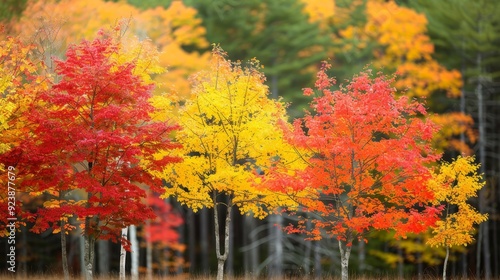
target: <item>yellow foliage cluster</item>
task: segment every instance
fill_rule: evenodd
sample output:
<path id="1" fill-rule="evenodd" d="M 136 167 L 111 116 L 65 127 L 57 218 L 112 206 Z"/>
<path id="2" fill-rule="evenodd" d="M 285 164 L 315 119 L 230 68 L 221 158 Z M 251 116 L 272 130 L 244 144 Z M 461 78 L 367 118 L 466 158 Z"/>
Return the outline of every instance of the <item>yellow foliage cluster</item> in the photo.
<path id="1" fill-rule="evenodd" d="M 196 17 L 196 9 L 186 6 L 180 1 L 174 1 L 167 9 L 160 7 L 154 9 L 140 10 L 124 1 L 117 2 L 100 0 L 39 0 L 29 2 L 20 20 L 12 28 L 14 32 L 30 37 L 34 34 L 49 33 L 43 36 L 51 36 L 49 44 L 59 44 L 59 51 L 63 52 L 69 43 L 76 43 L 84 39 L 91 39 L 102 28 L 110 28 L 115 26 L 124 19 L 130 19 L 126 28 L 122 28 L 122 32 L 127 31 L 123 37 L 124 44 L 135 44 L 132 35 L 142 40 L 149 38 L 159 52 L 159 61 L 170 70 L 168 71 L 155 71 L 154 80 L 160 85 L 168 85 L 163 91 L 172 90 L 185 95 L 189 92 L 188 76 L 207 67 L 208 54 L 201 54 L 197 52 L 186 52 L 183 48 L 188 46 L 200 49 L 206 48 L 208 44 L 204 36 L 205 32 L 200 19 Z M 54 53 L 53 55 L 62 55 L 62 53 Z"/>
<path id="2" fill-rule="evenodd" d="M 460 89 L 462 85 L 461 76 L 457 70 L 448 70 L 430 57 L 434 51 L 434 47 L 430 39 L 426 34 L 427 19 L 424 15 L 420 14 L 409 8 L 399 6 L 393 1 L 382 2 L 378 1 L 368 1 L 366 10 L 368 19 L 364 30 L 367 35 L 385 48 L 375 51 L 376 66 L 396 69 L 402 77 L 395 86 L 401 89 L 408 89 L 408 94 L 420 97 L 425 97 L 438 90 L 446 91 L 449 96 L 454 97 L 460 96 Z"/>
<path id="3" fill-rule="evenodd" d="M 33 46 L 22 43 L 20 39 L 16 37 L 8 37 L 0 40 L 0 135 L 2 135 L 2 141 L 0 144 L 0 153 L 4 153 L 18 144 L 23 133 L 28 133 L 29 131 L 25 124 L 25 112 L 36 97 L 37 92 L 48 89 L 48 79 L 38 76 L 38 71 L 42 69 L 43 65 L 32 60 L 32 56 Z M 3 166 L 0 162 L 0 171 L 3 171 Z"/>
<path id="4" fill-rule="evenodd" d="M 459 157 L 451 163 L 444 163 L 440 166 L 439 171 L 433 173 L 433 177 L 429 181 L 429 187 L 435 194 L 435 203 L 444 203 L 446 207 L 444 219 L 436 223 L 432 230 L 433 237 L 427 240 L 427 244 L 434 246 L 444 246 L 449 247 L 457 245 L 461 245 L 465 246 L 473 242 L 473 238 L 472 233 L 475 225 L 487 220 L 487 214 L 482 214 L 476 211 L 467 201 L 468 199 L 476 196 L 477 191 L 484 186 L 481 175 L 476 173 L 480 165 L 474 164 L 474 157 Z"/>
<path id="5" fill-rule="evenodd" d="M 325 28 L 328 22 L 332 21 L 335 14 L 336 7 L 335 6 L 335 1 L 331 0 L 332 1 L 316 0 L 304 0 L 300 1 L 304 4 L 303 12 L 309 16 L 309 22 L 318 22 L 321 27 Z"/>
<path id="6" fill-rule="evenodd" d="M 252 213 L 255 217 L 264 218 L 267 214 L 266 206 L 272 205 L 272 208 L 282 206 L 292 206 L 297 204 L 285 194 L 279 194 L 258 186 L 257 173 L 265 171 L 272 163 L 273 158 L 291 163 L 297 156 L 293 149 L 287 145 L 278 126 L 279 121 L 286 122 L 286 112 L 283 103 L 268 98 L 269 90 L 264 84 L 264 76 L 259 70 L 259 62 L 253 59 L 246 67 L 227 60 L 223 51 L 216 47 L 210 62 L 210 69 L 194 75 L 192 94 L 178 110 L 178 114 L 171 117 L 182 126 L 183 130 L 176 133 L 176 138 L 183 146 L 178 155 L 184 158 L 183 162 L 167 166 L 164 170 L 153 175 L 166 179 L 172 186 L 167 187 L 164 196 L 176 196 L 178 201 L 196 211 L 204 207 L 211 208 L 220 203 L 225 203 L 228 207 L 237 206 L 241 213 Z M 230 200 L 222 199 L 219 195 L 225 195 Z"/>

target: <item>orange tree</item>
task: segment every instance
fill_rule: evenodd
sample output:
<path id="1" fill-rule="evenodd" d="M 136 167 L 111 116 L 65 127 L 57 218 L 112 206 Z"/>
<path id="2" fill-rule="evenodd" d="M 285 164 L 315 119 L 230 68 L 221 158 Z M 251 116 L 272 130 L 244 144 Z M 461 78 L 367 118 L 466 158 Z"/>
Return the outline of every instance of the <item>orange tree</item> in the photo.
<path id="1" fill-rule="evenodd" d="M 394 79 L 380 74 L 373 78 L 370 71 L 363 72 L 337 91 L 329 90 L 335 81 L 327 75 L 328 63 L 318 74 L 316 88 L 321 94 L 315 97 L 310 105 L 315 114 L 308 114 L 303 118 L 295 121 L 292 129 L 283 124 L 284 132 L 289 142 L 301 151 L 302 159 L 308 163 L 305 169 L 291 170 L 277 161 L 275 169 L 266 176 L 266 184 L 275 191 L 312 190 L 308 196 L 297 198 L 306 211 L 317 213 L 310 218 L 303 217 L 297 224 L 288 227 L 288 231 L 307 233 L 312 239 L 320 239 L 324 236 L 334 236 L 338 239 L 341 257 L 342 279 L 348 279 L 348 264 L 352 242 L 357 239 L 362 239 L 369 230 L 394 230 L 397 237 L 405 237 L 407 233 L 424 231 L 439 218 L 440 208 L 428 204 L 435 197 L 426 183 L 431 174 L 427 165 L 436 161 L 440 156 L 433 151 L 431 140 L 437 127 L 425 118 L 426 111 L 423 105 L 406 97 L 395 98 Z M 314 89 L 304 89 L 306 95 L 314 94 Z M 310 219 L 312 230 L 307 229 L 306 219 Z"/>

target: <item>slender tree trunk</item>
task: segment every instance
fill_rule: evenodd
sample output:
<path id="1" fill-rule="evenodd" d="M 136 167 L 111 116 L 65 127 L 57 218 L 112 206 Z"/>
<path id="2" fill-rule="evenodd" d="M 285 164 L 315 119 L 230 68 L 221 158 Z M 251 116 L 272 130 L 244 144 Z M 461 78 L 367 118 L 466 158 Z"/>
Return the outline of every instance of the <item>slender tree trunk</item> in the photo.
<path id="1" fill-rule="evenodd" d="M 63 270 L 64 280 L 69 280 L 70 277 L 69 272 L 67 254 L 67 249 L 66 234 L 64 229 L 65 225 L 65 221 L 63 220 L 61 220 L 61 233 L 60 231 L 61 239 L 61 248 L 62 260 L 62 264 Z"/>
<path id="2" fill-rule="evenodd" d="M 126 272 L 125 273 L 126 259 L 126 251 L 123 245 L 124 244 L 122 244 L 120 252 L 119 275 L 119 279 L 121 280 L 125 280 L 125 276 Z M 124 228 L 122 228 L 121 234 L 123 239 L 127 239 L 128 226 Z"/>
<path id="3" fill-rule="evenodd" d="M 131 244 L 131 279 L 134 280 L 138 280 L 139 276 L 139 248 L 137 238 L 137 229 L 135 225 L 131 225 L 130 227 L 129 225 L 129 236 Z"/>
<path id="4" fill-rule="evenodd" d="M 446 246 L 446 255 L 443 266 L 443 280 L 446 280 L 447 275 L 446 277 L 447 264 L 449 256 L 449 248 L 450 247 Z"/>
<path id="5" fill-rule="evenodd" d="M 228 255 L 227 260 L 225 266 L 225 271 L 228 276 L 232 276 L 234 272 L 234 250 L 233 252 L 234 244 L 234 223 L 232 222 L 229 225 L 229 235 L 228 233 L 229 239 L 229 244 Z M 233 211 L 229 214 L 231 215 L 230 220 L 230 221 L 233 221 Z M 229 205 L 230 201 L 228 201 Z"/>
<path id="6" fill-rule="evenodd" d="M 344 280 L 348 280 L 348 271 L 349 259 L 351 251 L 352 246 L 347 246 L 348 243 L 352 242 L 352 240 L 344 241 L 339 240 L 338 242 L 341 260 L 341 279 Z"/>
<path id="7" fill-rule="evenodd" d="M 85 236 L 84 244 L 85 248 L 84 256 L 85 274 L 85 279 L 88 280 L 93 280 L 93 265 L 94 261 L 95 243 L 95 238 L 89 234 L 87 233 Z M 90 220 L 90 218 L 86 218 L 86 224 L 88 224 L 87 220 Z"/>
<path id="8" fill-rule="evenodd" d="M 227 259 L 229 251 L 229 236 L 230 232 L 229 232 L 231 220 L 231 208 L 232 208 L 230 204 L 228 204 L 227 209 L 225 222 L 224 227 L 224 253 L 221 252 L 220 239 L 221 238 L 220 234 L 219 215 L 218 205 L 215 205 L 213 210 L 214 210 L 215 233 L 216 241 L 216 252 L 218 264 L 217 275 L 217 280 L 223 280 L 224 274 L 224 264 Z"/>
<path id="9" fill-rule="evenodd" d="M 145 226 L 146 227 L 145 231 L 146 239 L 146 260 L 147 276 L 147 280 L 152 280 L 153 274 L 152 259 L 152 254 L 153 248 L 152 243 L 150 237 L 150 220 L 148 219 Z"/>

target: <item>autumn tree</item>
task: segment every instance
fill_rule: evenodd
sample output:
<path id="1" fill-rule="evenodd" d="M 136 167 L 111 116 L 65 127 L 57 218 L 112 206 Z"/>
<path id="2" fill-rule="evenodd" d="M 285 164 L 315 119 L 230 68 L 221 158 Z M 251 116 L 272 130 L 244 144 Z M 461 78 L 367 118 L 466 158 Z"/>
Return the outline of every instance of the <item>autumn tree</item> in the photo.
<path id="1" fill-rule="evenodd" d="M 263 84 L 264 76 L 259 70 L 258 62 L 253 60 L 246 66 L 227 60 L 224 52 L 215 46 L 212 57 L 210 69 L 192 77 L 193 85 L 191 97 L 179 109 L 177 121 L 185 128 L 174 136 L 184 146 L 178 153 L 185 158 L 182 162 L 166 167 L 160 172 L 153 172 L 156 176 L 164 179 L 168 182 L 164 192 L 164 197 L 172 196 L 195 212 L 205 207 L 213 209 L 215 228 L 216 252 L 218 262 L 217 279 L 223 279 L 224 265 L 229 253 L 229 231 L 231 220 L 231 211 L 236 207 L 241 213 L 251 215 L 261 219 L 268 215 L 269 206 L 291 205 L 292 201 L 287 196 L 273 193 L 254 184 L 257 173 L 267 169 L 272 158 L 281 158 L 285 161 L 291 161 L 290 157 L 297 157 L 285 144 L 281 133 L 275 126 L 279 120 L 286 121 L 285 107 L 282 103 L 268 98 L 268 88 Z"/>
<path id="2" fill-rule="evenodd" d="M 170 141 L 170 133 L 178 129 L 176 125 L 155 121 L 156 110 L 148 101 L 152 97 L 153 83 L 145 82 L 141 75 L 135 73 L 137 60 L 121 61 L 123 48 L 112 33 L 101 32 L 96 39 L 71 46 L 66 53 L 66 60 L 55 60 L 56 72 L 60 77 L 60 81 L 49 90 L 42 93 L 40 98 L 53 106 L 40 106 L 31 111 L 30 116 L 38 125 L 35 131 L 39 141 L 38 150 L 40 155 L 45 155 L 56 165 L 48 164 L 39 168 L 46 174 L 52 174 L 52 180 L 34 181 L 38 192 L 53 190 L 54 183 L 58 184 L 59 192 L 81 193 L 83 200 L 63 208 L 56 205 L 44 209 L 46 215 L 37 215 L 37 224 L 46 228 L 65 215 L 72 215 L 80 221 L 85 239 L 85 270 L 87 279 L 92 279 L 94 255 L 94 244 L 97 239 L 109 239 L 113 241 L 121 241 L 120 230 L 128 225 L 139 224 L 154 216 L 153 212 L 144 202 L 146 191 L 140 186 L 147 186 L 153 190 L 159 191 L 161 182 L 144 171 L 148 169 L 155 170 L 166 164 L 180 159 L 168 156 L 153 156 L 160 150 L 167 151 L 180 146 Z"/>
<path id="3" fill-rule="evenodd" d="M 435 226 L 432 227 L 432 238 L 427 240 L 427 244 L 433 246 L 442 246 L 446 247 L 446 255 L 443 266 L 443 280 L 446 280 L 446 271 L 450 248 L 453 246 L 467 245 L 473 242 L 473 236 L 474 226 L 487 220 L 487 214 L 480 214 L 474 207 L 468 203 L 468 199 L 477 196 L 477 191 L 481 189 L 484 185 L 481 175 L 476 173 L 480 166 L 474 163 L 474 157 L 460 157 L 450 163 L 442 163 L 436 171 L 432 173 L 432 177 L 429 181 L 429 187 L 435 194 L 435 204 L 444 204 L 445 208 L 442 220 L 437 221 Z"/>
<path id="4" fill-rule="evenodd" d="M 327 235 L 338 239 L 341 259 L 342 279 L 347 279 L 349 258 L 353 241 L 365 239 L 365 234 L 371 230 L 394 230 L 397 237 L 405 237 L 407 233 L 424 231 L 437 220 L 440 209 L 428 204 L 435 197 L 426 184 L 431 174 L 427 165 L 436 161 L 440 157 L 432 150 L 431 139 L 437 129 L 435 125 L 425 118 L 427 114 L 423 104 L 404 96 L 397 98 L 393 84 L 396 78 L 389 78 L 381 74 L 374 77 L 368 70 L 357 75 L 346 85 L 335 91 L 330 90 L 335 81 L 326 74 L 329 65 L 325 64 L 316 81 L 316 95 L 311 104 L 312 113 L 294 121 L 293 128 L 283 127 L 288 142 L 302 152 L 302 159 L 308 164 L 304 170 L 292 170 L 280 165 L 268 175 L 267 183 L 274 190 L 311 190 L 311 195 L 297 199 L 306 211 L 317 214 L 300 218 L 298 224 L 289 226 L 288 231 L 306 233 L 313 239 L 320 239 Z M 315 94 L 314 89 L 306 88 L 303 94 L 310 95 Z M 307 229 L 309 220 L 312 228 Z"/>
<path id="5" fill-rule="evenodd" d="M 0 184 L 7 187 L 7 167 L 11 166 L 16 169 L 20 160 L 22 142 L 26 139 L 33 138 L 32 125 L 30 125 L 28 113 L 31 107 L 37 100 L 37 96 L 49 86 L 49 79 L 45 74 L 43 70 L 43 63 L 31 55 L 36 45 L 24 42 L 18 37 L 8 36 L 4 37 L 5 33 L 1 33 L 0 46 L 0 134 L 2 139 L 0 143 Z M 7 217 L 7 193 L 0 194 L 1 213 L 3 217 Z M 6 236 L 4 220 L 0 224 L 0 236 Z M 16 170 L 16 174 L 21 178 L 27 178 L 24 174 L 25 170 Z M 16 214 L 21 215 L 21 204 L 18 205 Z M 19 186 L 14 186 L 14 189 L 21 190 Z M 20 203 L 20 197 L 17 196 L 17 203 Z M 20 183 L 16 180 L 15 184 Z"/>

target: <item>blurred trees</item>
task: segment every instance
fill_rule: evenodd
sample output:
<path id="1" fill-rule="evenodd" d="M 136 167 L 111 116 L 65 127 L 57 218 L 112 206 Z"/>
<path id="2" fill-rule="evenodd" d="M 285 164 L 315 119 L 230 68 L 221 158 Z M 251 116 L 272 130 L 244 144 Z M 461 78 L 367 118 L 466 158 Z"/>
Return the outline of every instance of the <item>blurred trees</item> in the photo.
<path id="1" fill-rule="evenodd" d="M 478 200 L 479 210 L 482 214 L 489 213 L 493 216 L 479 227 L 476 262 L 476 271 L 481 270 L 486 278 L 499 275 L 498 263 L 500 259 L 498 243 L 498 207 L 496 203 L 500 198 L 498 190 L 500 179 L 498 171 L 500 167 L 498 160 L 500 138 L 499 132 L 500 119 L 497 115 L 499 103 L 498 95 L 500 91 L 500 51 L 497 47 L 500 43 L 500 20 L 497 15 L 500 11 L 500 3 L 496 1 L 465 1 L 467 0 L 433 2 L 414 0 L 409 5 L 426 14 L 429 20 L 429 33 L 436 45 L 436 54 L 442 62 L 461 71 L 464 83 L 460 106 L 460 110 L 473 116 L 476 123 L 475 127 L 478 131 L 478 140 L 475 150 L 478 154 L 477 158 L 481 164 L 480 171 L 486 175 L 486 186 L 480 190 Z"/>

